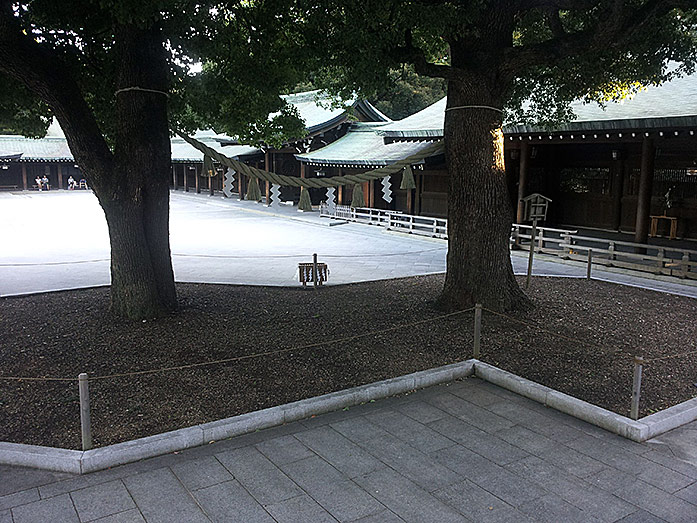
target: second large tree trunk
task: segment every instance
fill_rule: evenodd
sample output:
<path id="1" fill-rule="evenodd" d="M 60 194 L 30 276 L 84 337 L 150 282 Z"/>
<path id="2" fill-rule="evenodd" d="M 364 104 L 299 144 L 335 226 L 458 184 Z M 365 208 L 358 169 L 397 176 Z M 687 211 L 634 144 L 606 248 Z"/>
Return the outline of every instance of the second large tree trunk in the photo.
<path id="1" fill-rule="evenodd" d="M 509 240 L 513 214 L 508 194 L 504 165 L 501 103 L 489 94 L 484 79 L 471 78 L 466 82 L 449 81 L 445 127 L 446 161 L 449 174 L 448 219 L 448 232 L 449 236 L 446 279 L 439 303 L 448 310 L 463 309 L 477 303 L 498 311 L 510 310 L 526 305 L 528 301 L 515 280 L 510 259 Z"/>

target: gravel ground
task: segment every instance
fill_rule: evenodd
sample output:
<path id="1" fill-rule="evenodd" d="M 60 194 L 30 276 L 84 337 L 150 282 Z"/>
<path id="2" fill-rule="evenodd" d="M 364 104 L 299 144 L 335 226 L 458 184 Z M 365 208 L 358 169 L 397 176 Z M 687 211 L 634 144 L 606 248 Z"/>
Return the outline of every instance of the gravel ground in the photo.
<path id="1" fill-rule="evenodd" d="M 178 284 L 181 311 L 168 317 L 136 323 L 116 321 L 108 316 L 109 289 L 80 290 L 0 299 L 0 376 L 71 377 L 87 371 L 91 377 L 185 365 L 290 348 L 287 352 L 200 367 L 91 381 L 93 435 L 96 445 L 105 445 L 192 425 L 471 358 L 473 312 L 443 318 L 433 305 L 444 279 L 439 275 L 311 289 Z M 653 358 L 697 350 L 697 300 L 596 281 L 537 277 L 528 292 L 535 307 L 507 318 L 484 312 L 481 359 L 525 377 L 622 414 L 628 414 L 634 353 Z M 80 448 L 77 382 L 0 381 L 0 440 L 72 448 Z M 647 363 L 642 390 L 642 416 L 697 396 L 696 354 Z M 359 335 L 421 321 L 380 334 L 309 348 L 301 346 Z"/>

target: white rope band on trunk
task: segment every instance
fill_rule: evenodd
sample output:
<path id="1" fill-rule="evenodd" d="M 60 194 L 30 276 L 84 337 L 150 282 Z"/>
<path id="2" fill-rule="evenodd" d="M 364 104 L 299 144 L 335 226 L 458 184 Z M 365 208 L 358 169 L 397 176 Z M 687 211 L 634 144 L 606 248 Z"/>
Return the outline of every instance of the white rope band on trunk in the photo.
<path id="1" fill-rule="evenodd" d="M 448 111 L 460 109 L 476 108 L 483 109 L 487 109 L 495 111 L 502 113 L 504 113 L 504 111 L 498 108 L 492 107 L 493 106 L 479 105 L 469 105 L 465 106 L 459 106 L 447 108 L 446 107 L 445 111 Z"/>
<path id="2" fill-rule="evenodd" d="M 137 91 L 161 94 L 169 98 L 169 93 L 163 91 L 152 89 L 144 88 L 135 86 L 133 87 L 129 87 L 120 89 L 114 92 L 115 95 L 119 94 L 123 92 L 132 91 Z"/>

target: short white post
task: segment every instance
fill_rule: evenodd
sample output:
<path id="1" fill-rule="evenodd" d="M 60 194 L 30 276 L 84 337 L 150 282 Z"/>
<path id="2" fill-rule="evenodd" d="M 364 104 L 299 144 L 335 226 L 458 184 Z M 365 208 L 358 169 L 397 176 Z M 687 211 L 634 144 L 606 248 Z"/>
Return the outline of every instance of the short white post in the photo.
<path id="1" fill-rule="evenodd" d="M 85 372 L 78 375 L 80 410 L 82 445 L 83 451 L 92 449 L 91 423 L 90 416 L 90 407 L 88 381 L 88 376 Z"/>
<path id="2" fill-rule="evenodd" d="M 587 276 L 586 274 L 587 279 L 591 279 L 592 263 L 592 249 L 588 249 L 587 266 Z"/>
<path id="3" fill-rule="evenodd" d="M 478 360 L 480 356 L 481 332 L 482 304 L 475 304 L 474 327 L 474 338 L 473 357 Z"/>
<path id="4" fill-rule="evenodd" d="M 631 403 L 630 416 L 632 420 L 638 420 L 639 412 L 640 394 L 643 365 L 645 360 L 640 356 L 634 356 L 634 367 L 633 382 Z"/>
<path id="5" fill-rule="evenodd" d="M 318 283 L 318 270 L 317 255 L 315 252 L 313 255 L 313 284 L 316 290 Z"/>

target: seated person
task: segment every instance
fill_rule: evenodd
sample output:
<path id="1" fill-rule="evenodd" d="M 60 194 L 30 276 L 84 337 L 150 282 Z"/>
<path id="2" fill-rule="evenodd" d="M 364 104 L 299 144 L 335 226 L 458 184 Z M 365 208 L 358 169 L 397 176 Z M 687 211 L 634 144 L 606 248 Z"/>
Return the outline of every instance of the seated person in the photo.
<path id="1" fill-rule="evenodd" d="M 50 190 L 49 181 L 48 177 L 45 174 L 41 180 L 42 184 L 42 185 L 46 190 Z"/>
<path id="2" fill-rule="evenodd" d="M 36 185 L 39 191 L 42 191 L 42 180 L 38 175 L 35 180 Z"/>
<path id="3" fill-rule="evenodd" d="M 74 190 L 76 186 L 77 183 L 75 179 L 74 179 L 71 174 L 68 179 L 68 185 L 70 190 Z"/>

